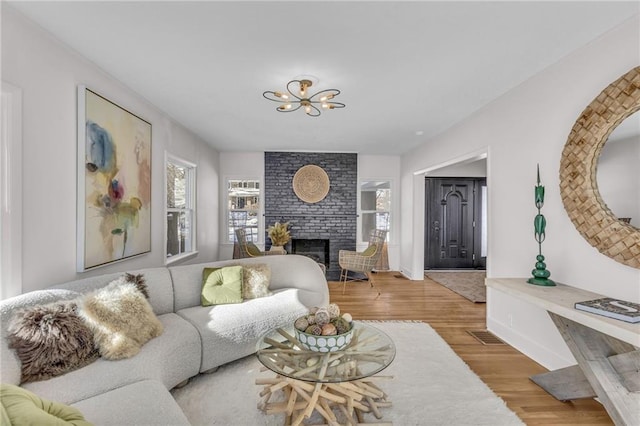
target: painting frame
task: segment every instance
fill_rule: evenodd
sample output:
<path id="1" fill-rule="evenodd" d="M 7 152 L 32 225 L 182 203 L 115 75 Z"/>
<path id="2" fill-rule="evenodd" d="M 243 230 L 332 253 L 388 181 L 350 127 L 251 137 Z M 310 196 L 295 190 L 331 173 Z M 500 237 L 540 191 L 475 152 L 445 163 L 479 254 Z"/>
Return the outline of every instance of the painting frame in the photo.
<path id="1" fill-rule="evenodd" d="M 151 181 L 152 127 L 151 123 L 83 85 L 77 87 L 77 105 L 78 111 L 77 136 L 77 272 L 83 272 L 140 256 L 151 252 Z"/>

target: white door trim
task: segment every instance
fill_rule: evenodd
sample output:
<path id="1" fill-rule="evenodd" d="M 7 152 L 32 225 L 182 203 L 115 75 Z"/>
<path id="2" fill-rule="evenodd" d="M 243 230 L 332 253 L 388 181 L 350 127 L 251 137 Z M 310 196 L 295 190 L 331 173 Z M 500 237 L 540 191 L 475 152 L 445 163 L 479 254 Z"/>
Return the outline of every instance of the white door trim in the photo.
<path id="1" fill-rule="evenodd" d="M 0 300 L 22 294 L 22 89 L 2 81 L 1 99 L 0 166 Z"/>

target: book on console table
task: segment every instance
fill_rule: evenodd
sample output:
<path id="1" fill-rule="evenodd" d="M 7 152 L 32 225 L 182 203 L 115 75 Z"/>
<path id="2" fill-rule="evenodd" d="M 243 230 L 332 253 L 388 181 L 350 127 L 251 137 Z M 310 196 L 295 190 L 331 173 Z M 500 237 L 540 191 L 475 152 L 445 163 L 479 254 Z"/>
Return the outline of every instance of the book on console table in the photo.
<path id="1" fill-rule="evenodd" d="M 600 298 L 600 299 L 578 302 L 574 305 L 576 309 L 616 319 L 632 323 L 636 323 L 640 322 L 640 304 L 612 298 Z"/>

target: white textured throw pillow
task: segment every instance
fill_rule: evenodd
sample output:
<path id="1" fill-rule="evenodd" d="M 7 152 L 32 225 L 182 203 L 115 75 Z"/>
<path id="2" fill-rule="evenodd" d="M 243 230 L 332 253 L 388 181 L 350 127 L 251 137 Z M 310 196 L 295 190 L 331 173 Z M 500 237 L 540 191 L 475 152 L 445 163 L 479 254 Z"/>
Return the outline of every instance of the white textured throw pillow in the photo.
<path id="1" fill-rule="evenodd" d="M 243 300 L 258 298 L 268 296 L 272 294 L 269 290 L 271 275 L 271 271 L 269 265 L 265 264 L 253 264 L 251 265 L 243 265 L 243 273 L 242 294 Z"/>

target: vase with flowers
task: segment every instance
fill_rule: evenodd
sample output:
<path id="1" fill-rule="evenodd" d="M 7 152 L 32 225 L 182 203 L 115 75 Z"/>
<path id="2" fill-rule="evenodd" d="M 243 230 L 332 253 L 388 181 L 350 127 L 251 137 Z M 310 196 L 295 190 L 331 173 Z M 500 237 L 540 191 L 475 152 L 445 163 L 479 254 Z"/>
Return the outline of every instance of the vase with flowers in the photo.
<path id="1" fill-rule="evenodd" d="M 273 225 L 269 226 L 267 230 L 269 238 L 271 239 L 272 244 L 271 251 L 284 251 L 283 246 L 289 242 L 291 238 L 290 233 L 288 228 L 289 222 L 282 223 L 277 220 Z"/>

